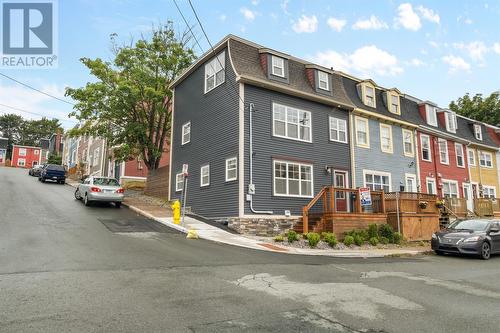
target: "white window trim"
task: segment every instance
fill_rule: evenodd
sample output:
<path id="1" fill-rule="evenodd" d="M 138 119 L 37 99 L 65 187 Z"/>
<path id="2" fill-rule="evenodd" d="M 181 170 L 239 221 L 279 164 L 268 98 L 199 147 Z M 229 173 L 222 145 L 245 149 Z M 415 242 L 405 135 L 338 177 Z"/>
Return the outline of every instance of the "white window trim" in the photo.
<path id="1" fill-rule="evenodd" d="M 405 173 L 405 192 L 409 192 L 416 193 L 417 191 L 417 186 L 418 186 L 417 182 L 417 178 L 416 174 L 409 173 Z M 407 186 L 407 181 L 408 179 L 412 179 L 413 181 L 414 188 L 411 189 L 411 191 L 408 191 Z"/>
<path id="2" fill-rule="evenodd" d="M 457 127 L 457 123 L 456 114 L 452 112 L 445 112 L 445 123 L 447 131 L 452 133 L 456 133 Z M 450 121 L 449 117 L 450 115 L 453 119 L 453 128 L 450 128 Z"/>
<path id="3" fill-rule="evenodd" d="M 328 73 L 321 71 L 318 70 L 317 72 L 318 74 L 318 88 L 325 91 L 330 91 L 329 82 L 329 77 Z M 321 83 L 323 82 L 326 84 L 326 88 L 321 87 Z M 327 76 L 326 77 L 326 80 L 322 80 L 321 77 L 323 75 Z"/>
<path id="4" fill-rule="evenodd" d="M 464 168 L 465 168 L 465 159 L 464 148 L 462 144 L 455 142 L 454 146 L 455 150 L 456 163 L 457 167 Z M 457 147 L 460 147 L 462 159 L 462 165 L 459 165 L 458 160 L 458 156 L 459 154 L 457 152 Z"/>
<path id="5" fill-rule="evenodd" d="M 19 148 L 19 156 L 22 157 L 26 157 L 27 153 L 27 149 L 25 148 Z"/>
<path id="6" fill-rule="evenodd" d="M 376 108 L 376 103 L 377 105 L 376 98 L 376 89 L 373 85 L 365 83 L 363 84 L 362 85 L 362 100 L 364 105 L 374 108 Z M 373 106 L 367 104 L 367 96 L 366 89 L 368 87 L 373 89 Z"/>
<path id="7" fill-rule="evenodd" d="M 437 195 L 437 185 L 436 178 L 430 177 L 426 177 L 426 189 L 428 194 L 430 194 L 429 189 L 429 183 L 432 183 L 433 185 L 433 194 L 436 195 Z"/>
<path id="8" fill-rule="evenodd" d="M 201 166 L 200 171 L 200 187 L 205 187 L 210 185 L 210 165 L 208 164 L 204 164 L 206 165 Z M 207 170 L 208 168 L 208 182 L 206 183 L 203 182 L 203 178 L 204 170 Z"/>
<path id="9" fill-rule="evenodd" d="M 369 120 L 366 118 L 356 116 L 355 119 L 355 131 L 356 143 L 358 147 L 369 148 L 370 148 L 370 136 L 369 131 L 370 133 L 369 126 Z M 362 121 L 366 123 L 366 132 L 367 142 L 365 143 L 359 143 L 358 140 L 358 134 L 357 136 L 358 130 L 358 121 Z"/>
<path id="10" fill-rule="evenodd" d="M 272 118 L 272 124 L 273 136 L 276 137 L 292 140 L 303 142 L 312 143 L 312 115 L 310 111 L 308 111 L 293 107 L 278 103 L 273 103 Z M 298 138 L 288 137 L 288 108 L 296 109 L 300 112 L 304 112 L 309 114 L 309 126 L 304 126 L 300 124 L 300 118 L 298 125 L 298 133 L 300 137 L 300 127 L 309 127 L 309 140 L 306 140 Z M 275 106 L 279 106 L 285 107 L 285 136 L 276 134 L 275 129 Z"/>
<path id="11" fill-rule="evenodd" d="M 226 159 L 225 164 L 225 180 L 226 182 L 233 181 L 238 179 L 238 166 L 237 157 L 234 157 Z M 228 174 L 230 170 L 228 167 L 229 163 L 229 162 L 234 161 L 235 163 L 235 165 L 234 170 L 236 171 L 234 177 L 230 178 Z"/>
<path id="12" fill-rule="evenodd" d="M 183 190 L 184 184 L 184 174 L 182 173 L 177 173 L 176 176 L 176 183 L 175 188 L 176 192 L 179 192 Z M 181 182 L 179 182 L 179 176 L 183 177 Z M 181 185 L 180 187 L 178 186 Z"/>
<path id="13" fill-rule="evenodd" d="M 17 166 L 22 166 L 22 167 L 26 166 L 26 159 L 24 158 L 18 158 L 17 162 Z M 23 163 L 21 164 L 20 162 L 22 161 Z"/>
<path id="14" fill-rule="evenodd" d="M 483 197 L 484 197 L 484 193 L 486 191 L 484 191 L 485 189 L 489 189 L 489 190 L 493 189 L 493 194 L 494 198 L 498 198 L 497 197 L 496 187 L 494 186 L 487 185 L 483 185 Z"/>
<path id="15" fill-rule="evenodd" d="M 297 162 L 284 160 L 273 160 L 272 174 L 273 184 L 273 196 L 280 197 L 287 197 L 308 198 L 314 198 L 314 169 L 313 164 Z M 289 193 L 288 176 L 288 164 L 294 164 L 299 166 L 299 189 L 301 192 L 301 186 L 300 177 L 301 167 L 304 166 L 310 167 L 311 171 L 311 195 L 301 195 L 279 194 L 276 193 L 276 178 L 275 171 L 276 163 L 285 163 L 286 165 L 287 178 L 286 179 L 286 192 Z"/>
<path id="16" fill-rule="evenodd" d="M 338 142 L 343 143 L 348 143 L 348 135 L 347 120 L 339 118 L 333 117 L 334 116 L 329 116 L 329 137 L 330 141 Z M 342 122 L 344 125 L 345 131 L 345 141 L 334 139 L 332 137 L 332 120 L 335 120 L 337 123 L 337 127 L 339 127 L 338 125 Z M 341 132 L 338 128 L 337 131 L 339 133 Z"/>
<path id="17" fill-rule="evenodd" d="M 476 155 L 474 150 L 469 148 L 467 148 L 467 153 L 468 165 L 471 166 L 476 166 Z M 472 153 L 472 164 L 471 162 L 469 153 Z"/>
<path id="18" fill-rule="evenodd" d="M 387 176 L 389 180 L 389 191 L 387 192 L 392 192 L 392 178 L 391 173 L 373 170 L 365 169 L 363 169 L 363 186 L 366 187 L 367 187 L 366 182 L 366 174 L 376 175 L 381 176 Z"/>
<path id="19" fill-rule="evenodd" d="M 420 137 L 420 154 L 422 157 L 422 159 L 423 161 L 432 162 L 432 145 L 430 136 L 426 134 L 421 134 Z M 429 154 L 429 159 L 425 159 L 423 156 L 423 148 L 424 150 L 423 139 L 424 137 L 428 139 L 429 147 L 428 146 Z"/>
<path id="20" fill-rule="evenodd" d="M 480 167 L 485 168 L 492 169 L 494 164 L 493 161 L 493 154 L 489 152 L 481 151 L 479 151 L 479 163 Z M 489 159 L 491 163 L 491 166 L 481 164 L 481 154 L 482 154 L 486 155 L 490 157 Z M 486 163 L 486 160 L 485 161 Z"/>
<path id="21" fill-rule="evenodd" d="M 474 124 L 474 135 L 476 139 L 482 141 L 482 130 L 481 125 Z"/>
<path id="22" fill-rule="evenodd" d="M 460 198 L 460 193 L 458 181 L 454 180 L 446 179 L 442 179 L 441 181 L 442 187 L 441 189 L 443 198 L 444 196 L 444 184 L 447 183 L 451 183 L 456 184 L 457 194 L 457 198 Z"/>
<path id="23" fill-rule="evenodd" d="M 34 150 L 34 155 L 39 155 L 40 153 L 41 152 L 37 149 Z"/>
<path id="24" fill-rule="evenodd" d="M 185 123 L 182 126 L 182 132 L 181 141 L 181 145 L 184 145 L 190 142 L 191 136 L 191 123 L 190 121 Z M 185 141 L 185 136 L 188 135 L 189 135 L 189 137 L 187 141 Z M 186 132 L 186 128 L 189 127 L 189 132 Z"/>
<path id="25" fill-rule="evenodd" d="M 285 74 L 285 59 L 274 55 L 271 55 L 271 71 L 272 75 L 284 78 L 286 77 Z M 278 59 L 281 61 L 282 67 L 274 65 L 274 59 Z M 282 74 L 279 74 L 275 73 L 275 67 L 277 68 L 281 68 L 282 70 Z"/>
<path id="26" fill-rule="evenodd" d="M 426 120 L 427 124 L 432 126 L 436 127 L 438 126 L 437 113 L 437 108 L 434 107 L 429 105 L 427 105 L 425 106 L 426 114 Z M 430 120 L 431 119 L 430 114 L 432 113 L 433 115 L 432 123 Z"/>
<path id="27" fill-rule="evenodd" d="M 217 55 L 207 62 L 204 67 L 205 72 L 204 73 L 204 93 L 206 94 L 225 82 L 225 66 L 226 68 L 225 60 L 225 51 L 222 51 Z M 206 70 L 207 66 L 212 65 L 212 61 L 214 64 L 219 62 L 219 61 L 224 65 L 221 70 L 224 72 L 224 78 L 218 85 L 216 81 L 217 73 L 214 70 L 214 74 L 212 74 L 214 78 L 214 87 L 211 88 L 207 90 L 207 82 L 209 77 L 207 77 Z M 224 62 L 220 61 L 219 57 L 222 57 L 224 60 Z"/>
<path id="28" fill-rule="evenodd" d="M 393 142 L 392 127 L 393 126 L 381 123 L 380 124 L 380 147 L 382 152 L 393 154 Z M 384 149 L 382 142 L 382 129 L 385 128 L 389 130 L 389 134 L 390 148 L 388 149 Z"/>
<path id="29" fill-rule="evenodd" d="M 402 133 L 403 139 L 402 138 L 403 144 L 403 150 L 404 156 L 410 157 L 414 157 L 415 155 L 415 149 L 413 132 L 410 130 L 406 129 L 402 129 Z M 411 148 L 412 152 L 410 153 L 406 152 L 405 132 L 406 134 L 410 134 L 410 140 Z"/>
<path id="30" fill-rule="evenodd" d="M 389 91 L 388 93 L 387 91 L 388 109 L 389 112 L 394 114 L 401 115 L 400 96 L 397 94 L 393 93 Z M 392 99 L 394 97 L 396 97 L 398 101 L 397 105 L 397 109 L 396 113 L 393 112 L 392 109 L 392 104 L 393 106 Z"/>
<path id="31" fill-rule="evenodd" d="M 439 138 L 438 141 L 439 159 L 440 163 L 444 165 L 449 165 L 449 152 L 448 141 L 445 139 Z M 441 156 L 442 151 L 441 150 L 441 142 L 445 142 L 446 144 L 446 161 L 444 162 L 442 161 Z"/>

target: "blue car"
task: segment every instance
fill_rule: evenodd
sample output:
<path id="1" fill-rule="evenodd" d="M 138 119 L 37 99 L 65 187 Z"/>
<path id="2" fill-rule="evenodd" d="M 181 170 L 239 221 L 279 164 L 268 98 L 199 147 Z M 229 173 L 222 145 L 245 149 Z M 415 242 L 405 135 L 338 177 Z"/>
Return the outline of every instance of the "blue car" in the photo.
<path id="1" fill-rule="evenodd" d="M 54 164 L 47 164 L 41 171 L 39 177 L 39 181 L 44 182 L 48 180 L 50 181 L 54 181 L 60 184 L 65 184 L 66 176 L 66 172 L 63 166 Z"/>

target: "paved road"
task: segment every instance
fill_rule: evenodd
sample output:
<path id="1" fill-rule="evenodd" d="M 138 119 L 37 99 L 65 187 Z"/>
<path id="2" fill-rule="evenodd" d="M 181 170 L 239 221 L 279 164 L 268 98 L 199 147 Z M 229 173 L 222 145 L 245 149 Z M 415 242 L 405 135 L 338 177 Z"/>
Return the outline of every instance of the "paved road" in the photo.
<path id="1" fill-rule="evenodd" d="M 102 205 L 88 208 L 73 199 L 72 187 L 53 184 L 43 184 L 28 176 L 25 170 L 0 168 L 0 332 L 304 332 L 356 332 L 366 330 L 389 332 L 500 332 L 500 256 L 486 262 L 475 259 L 431 256 L 407 259 L 335 259 L 284 255 L 237 248 L 199 240 L 186 240 L 183 235 L 145 220 L 128 209 Z"/>

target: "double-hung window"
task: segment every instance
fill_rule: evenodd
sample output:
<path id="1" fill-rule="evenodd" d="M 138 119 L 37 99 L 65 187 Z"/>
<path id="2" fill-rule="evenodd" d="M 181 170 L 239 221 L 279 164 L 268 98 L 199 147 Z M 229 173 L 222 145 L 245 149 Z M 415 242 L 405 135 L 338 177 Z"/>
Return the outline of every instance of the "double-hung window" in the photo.
<path id="1" fill-rule="evenodd" d="M 362 147 L 369 148 L 370 143 L 369 140 L 369 124 L 368 119 L 357 117 L 355 118 L 356 132 L 356 139 L 357 145 Z"/>
<path id="2" fill-rule="evenodd" d="M 465 167 L 464 156 L 463 145 L 459 143 L 455 143 L 456 161 L 458 167 Z"/>
<path id="3" fill-rule="evenodd" d="M 226 159 L 226 177 L 225 175 L 226 182 L 229 181 L 237 180 L 237 158 L 236 157 L 232 158 Z"/>
<path id="4" fill-rule="evenodd" d="M 23 158 L 18 158 L 17 165 L 18 166 L 24 167 L 26 162 L 27 161 Z"/>
<path id="5" fill-rule="evenodd" d="M 305 111 L 275 103 L 273 105 L 273 136 L 282 137 L 307 142 L 311 142 L 311 114 L 309 111 Z"/>
<path id="6" fill-rule="evenodd" d="M 366 85 L 364 89 L 365 90 L 365 94 L 364 98 L 365 100 L 365 104 L 368 106 L 375 107 L 375 90 L 373 87 L 369 86 Z"/>
<path id="7" fill-rule="evenodd" d="M 306 197 L 312 197 L 313 193 L 313 168 L 310 164 L 273 160 L 274 179 L 274 195 L 277 196 Z"/>
<path id="8" fill-rule="evenodd" d="M 400 107 L 399 102 L 400 100 L 398 95 L 396 95 L 390 94 L 390 112 L 396 114 L 400 114 Z"/>
<path id="9" fill-rule="evenodd" d="M 442 138 L 438 139 L 439 154 L 440 158 L 440 163 L 443 164 L 449 164 L 448 145 L 447 140 L 445 139 L 440 139 Z"/>
<path id="10" fill-rule="evenodd" d="M 474 124 L 474 134 L 476 139 L 478 140 L 482 140 L 482 132 L 481 125 Z"/>
<path id="11" fill-rule="evenodd" d="M 176 192 L 182 191 L 183 190 L 184 182 L 184 175 L 183 173 L 180 173 L 176 174 L 176 179 L 175 188 Z"/>
<path id="12" fill-rule="evenodd" d="M 326 72 L 318 71 L 318 88 L 323 89 L 321 90 L 329 91 L 329 80 L 328 75 Z"/>
<path id="13" fill-rule="evenodd" d="M 390 192 L 391 187 L 390 182 L 390 174 L 381 172 L 369 171 L 364 171 L 364 186 L 369 188 L 374 191 L 379 191 L 383 190 L 385 192 Z"/>
<path id="14" fill-rule="evenodd" d="M 26 156 L 27 151 L 26 148 L 19 148 L 19 156 Z"/>
<path id="15" fill-rule="evenodd" d="M 410 156 L 410 157 L 414 156 L 413 134 L 412 131 L 406 129 L 402 129 L 403 141 L 404 155 L 406 156 Z"/>
<path id="16" fill-rule="evenodd" d="M 476 166 L 475 151 L 471 149 L 467 149 L 468 161 L 469 166 Z"/>
<path id="17" fill-rule="evenodd" d="M 331 117 L 329 117 L 330 135 L 330 140 L 338 142 L 347 143 L 347 120 Z"/>
<path id="18" fill-rule="evenodd" d="M 285 72 L 284 63 L 285 63 L 284 59 L 273 55 L 271 56 L 272 66 L 272 75 L 278 76 L 281 77 L 285 77 Z"/>
<path id="19" fill-rule="evenodd" d="M 181 144 L 184 145 L 190 142 L 191 132 L 191 124 L 192 123 L 188 122 L 182 125 L 182 140 Z"/>
<path id="20" fill-rule="evenodd" d="M 483 197 L 486 198 L 495 199 L 496 197 L 496 189 L 495 187 L 485 186 L 483 188 Z"/>
<path id="21" fill-rule="evenodd" d="M 446 112 L 445 114 L 445 118 L 446 128 L 448 132 L 456 133 L 457 125 L 457 123 L 456 114 L 452 112 Z"/>
<path id="22" fill-rule="evenodd" d="M 203 166 L 202 166 L 200 170 L 200 187 L 208 186 L 210 183 L 210 165 L 208 164 Z"/>
<path id="23" fill-rule="evenodd" d="M 427 192 L 429 194 L 437 194 L 436 187 L 436 182 L 435 178 L 426 178 L 426 182 Z"/>
<path id="24" fill-rule="evenodd" d="M 443 180 L 442 185 L 443 196 L 449 198 L 457 198 L 459 197 L 458 188 L 458 183 L 455 181 L 453 181 Z"/>
<path id="25" fill-rule="evenodd" d="M 221 52 L 221 53 L 209 61 L 205 66 L 205 94 L 221 84 L 225 82 L 225 52 Z"/>
<path id="26" fill-rule="evenodd" d="M 421 142 L 421 147 L 422 159 L 425 161 L 432 161 L 432 158 L 430 146 L 430 137 L 427 135 L 421 134 L 420 140 Z"/>
<path id="27" fill-rule="evenodd" d="M 382 152 L 391 153 L 393 153 L 393 149 L 392 130 L 392 125 L 380 124 L 380 134 L 381 148 Z"/>
<path id="28" fill-rule="evenodd" d="M 425 106 L 426 112 L 426 116 L 427 124 L 431 125 L 432 126 L 437 126 L 437 117 L 436 108 L 432 106 L 428 105 Z"/>
<path id="29" fill-rule="evenodd" d="M 479 154 L 479 163 L 481 167 L 493 168 L 492 159 L 492 154 L 488 152 L 480 151 Z"/>

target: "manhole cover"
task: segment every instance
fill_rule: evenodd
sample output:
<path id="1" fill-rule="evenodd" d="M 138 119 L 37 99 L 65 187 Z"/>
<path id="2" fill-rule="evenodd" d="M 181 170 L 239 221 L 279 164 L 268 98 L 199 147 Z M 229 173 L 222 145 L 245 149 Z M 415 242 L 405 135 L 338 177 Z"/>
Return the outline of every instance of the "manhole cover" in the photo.
<path id="1" fill-rule="evenodd" d="M 160 223 L 153 220 L 144 219 L 140 218 L 131 218 L 127 219 L 98 219 L 108 230 L 114 233 L 136 233 L 144 232 L 152 233 L 150 232 L 161 233 L 177 233 L 177 231 L 166 226 Z"/>

